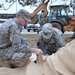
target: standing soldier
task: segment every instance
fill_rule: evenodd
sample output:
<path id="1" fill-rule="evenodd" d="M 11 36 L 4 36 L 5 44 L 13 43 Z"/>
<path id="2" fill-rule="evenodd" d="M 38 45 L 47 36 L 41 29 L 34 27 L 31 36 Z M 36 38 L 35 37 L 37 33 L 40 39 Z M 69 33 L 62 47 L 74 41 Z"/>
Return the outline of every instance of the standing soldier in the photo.
<path id="1" fill-rule="evenodd" d="M 32 48 L 28 46 L 27 41 L 26 39 L 21 36 L 20 37 L 20 32 L 19 27 L 22 26 L 26 25 L 28 22 L 31 22 L 30 17 L 29 11 L 28 13 L 26 10 L 21 9 L 16 15 L 16 17 L 8 20 L 1 25 L 0 28 L 0 66 L 6 66 L 15 68 L 16 67 L 20 67 L 24 66 L 26 59 L 28 59 L 31 55 L 32 52 L 36 53 L 38 55 L 42 54 L 42 50 L 36 48 Z"/>
<path id="2" fill-rule="evenodd" d="M 59 48 L 65 45 L 65 41 L 62 33 L 59 29 L 51 27 L 53 26 L 51 25 L 53 24 L 48 23 L 44 24 L 40 32 L 39 33 L 39 40 L 37 44 L 38 48 L 42 49 L 45 56 L 47 54 L 51 55 L 51 54 L 56 52 L 58 49 Z"/>
<path id="3" fill-rule="evenodd" d="M 38 20 L 41 27 L 45 24 L 44 15 L 44 10 L 42 10 L 40 14 L 38 16 Z"/>

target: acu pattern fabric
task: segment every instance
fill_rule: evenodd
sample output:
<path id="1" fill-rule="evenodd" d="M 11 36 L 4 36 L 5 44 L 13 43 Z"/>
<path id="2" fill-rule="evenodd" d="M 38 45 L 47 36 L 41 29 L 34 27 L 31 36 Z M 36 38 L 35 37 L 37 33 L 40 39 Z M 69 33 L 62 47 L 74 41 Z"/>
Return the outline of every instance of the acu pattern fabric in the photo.
<path id="1" fill-rule="evenodd" d="M 40 36 L 41 39 L 39 40 L 42 42 L 39 43 L 38 41 L 38 48 L 41 48 L 43 50 L 43 54 L 46 55 L 47 54 L 51 55 L 51 54 L 56 52 L 59 48 L 64 46 L 65 45 L 65 41 L 62 33 L 61 35 L 57 33 L 57 32 L 54 28 L 54 32 L 50 39 L 45 39 L 41 37 Z"/>
<path id="2" fill-rule="evenodd" d="M 11 67 L 13 65 L 15 67 L 19 67 L 23 66 L 26 59 L 31 56 L 31 53 L 30 48 L 27 44 L 27 40 L 18 34 L 16 33 L 17 29 L 19 29 L 18 25 L 16 21 L 16 18 L 12 18 L 14 19 L 10 19 L 3 23 L 0 27 L 0 66 L 4 66 L 4 65 L 8 67 Z M 6 64 L 9 63 L 9 65 Z"/>

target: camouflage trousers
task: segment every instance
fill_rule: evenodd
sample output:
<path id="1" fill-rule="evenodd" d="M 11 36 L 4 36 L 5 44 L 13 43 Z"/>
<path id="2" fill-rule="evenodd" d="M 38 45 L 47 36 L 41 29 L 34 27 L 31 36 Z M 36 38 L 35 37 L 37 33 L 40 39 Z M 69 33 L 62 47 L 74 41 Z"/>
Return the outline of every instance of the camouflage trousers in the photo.
<path id="1" fill-rule="evenodd" d="M 8 67 L 12 67 L 13 68 L 20 67 L 24 66 L 25 63 L 31 55 L 31 52 L 28 51 L 24 48 L 26 47 L 19 48 L 18 50 L 18 46 L 12 46 L 14 47 L 3 48 L 5 49 L 0 49 L 0 66 L 3 67 L 1 66 Z"/>

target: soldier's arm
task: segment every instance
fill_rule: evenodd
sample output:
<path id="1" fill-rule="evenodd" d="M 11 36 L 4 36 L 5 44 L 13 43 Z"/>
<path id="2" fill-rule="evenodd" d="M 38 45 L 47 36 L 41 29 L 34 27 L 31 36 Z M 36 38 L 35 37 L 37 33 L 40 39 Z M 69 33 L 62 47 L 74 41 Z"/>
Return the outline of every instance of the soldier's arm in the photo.
<path id="1" fill-rule="evenodd" d="M 12 25 L 10 28 L 10 40 L 12 44 L 12 46 L 16 46 L 15 47 L 19 49 L 17 50 L 23 50 L 24 48 L 24 52 L 31 53 L 30 49 L 31 49 L 27 44 L 26 38 L 25 40 L 21 35 L 18 34 L 20 33 L 17 33 L 17 29 Z"/>
<path id="2" fill-rule="evenodd" d="M 26 39 L 23 38 L 23 37 L 16 33 L 16 28 L 13 26 L 11 26 L 10 33 L 10 40 L 12 43 L 12 45 L 16 45 L 20 51 L 20 49 L 23 49 L 25 50 L 25 52 L 29 53 L 33 52 L 39 55 L 40 54 L 42 54 L 42 50 L 36 48 L 32 48 L 28 46 Z"/>
<path id="3" fill-rule="evenodd" d="M 66 44 L 65 41 L 63 34 L 62 35 L 56 34 L 55 38 L 56 38 L 57 45 L 61 47 L 65 45 Z"/>

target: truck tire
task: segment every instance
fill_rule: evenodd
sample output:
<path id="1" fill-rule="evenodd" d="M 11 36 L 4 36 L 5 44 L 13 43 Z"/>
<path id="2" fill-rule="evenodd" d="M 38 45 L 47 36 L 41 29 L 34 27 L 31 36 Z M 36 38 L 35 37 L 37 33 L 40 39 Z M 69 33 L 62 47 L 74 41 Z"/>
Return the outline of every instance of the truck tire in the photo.
<path id="1" fill-rule="evenodd" d="M 35 28 L 34 31 L 35 32 L 36 32 Z"/>
<path id="2" fill-rule="evenodd" d="M 54 22 L 53 24 L 52 22 L 53 27 L 60 29 L 64 34 L 64 30 L 62 25 L 58 23 Z"/>
<path id="3" fill-rule="evenodd" d="M 29 32 L 30 32 L 30 29 L 26 30 Z"/>

